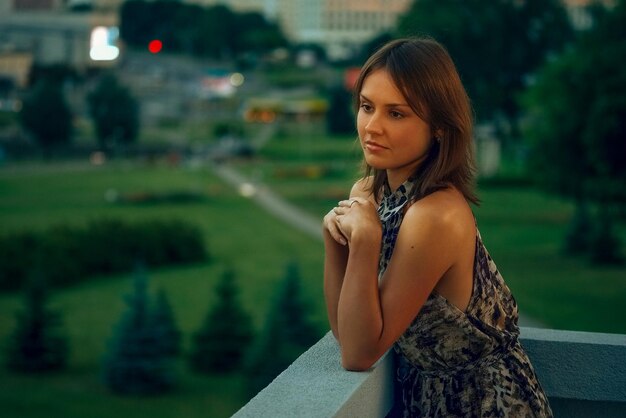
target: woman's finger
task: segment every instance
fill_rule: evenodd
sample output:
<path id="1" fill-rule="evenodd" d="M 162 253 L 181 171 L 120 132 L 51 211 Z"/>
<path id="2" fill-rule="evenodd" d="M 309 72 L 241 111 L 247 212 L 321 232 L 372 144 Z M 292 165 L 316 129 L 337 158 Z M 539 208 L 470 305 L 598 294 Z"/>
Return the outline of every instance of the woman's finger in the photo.
<path id="1" fill-rule="evenodd" d="M 342 245 L 346 245 L 347 241 L 344 236 L 340 229 L 340 223 L 339 219 L 336 219 L 328 228 L 329 232 L 334 240 Z"/>
<path id="2" fill-rule="evenodd" d="M 338 202 L 338 207 L 347 208 L 349 208 L 356 203 L 358 203 L 358 200 L 355 198 L 351 199 L 345 200 Z"/>
<path id="3" fill-rule="evenodd" d="M 345 237 L 340 230 L 339 222 L 338 220 L 338 216 L 335 212 L 335 207 L 325 216 L 324 221 L 324 226 L 332 238 L 337 242 L 343 245 L 347 244 Z"/>

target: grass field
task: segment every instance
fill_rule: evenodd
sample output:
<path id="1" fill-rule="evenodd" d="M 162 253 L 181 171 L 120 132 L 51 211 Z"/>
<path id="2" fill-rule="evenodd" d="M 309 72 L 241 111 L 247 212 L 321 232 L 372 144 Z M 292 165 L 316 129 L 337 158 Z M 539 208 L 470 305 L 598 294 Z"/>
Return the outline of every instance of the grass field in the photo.
<path id="1" fill-rule="evenodd" d="M 204 232 L 212 259 L 209 263 L 149 272 L 152 290 L 163 287 L 167 292 L 179 324 L 186 338 L 199 327 L 213 300 L 213 287 L 226 264 L 234 266 L 241 291 L 241 303 L 253 316 L 257 329 L 261 326 L 276 283 L 283 277 L 286 264 L 292 258 L 299 263 L 305 291 L 312 307 L 312 318 L 321 329 L 326 328 L 321 289 L 321 261 L 323 254 L 320 243 L 285 226 L 281 222 L 259 210 L 254 204 L 223 185 L 206 171 L 155 165 L 117 163 L 104 167 L 94 167 L 84 164 L 71 163 L 10 167 L 0 170 L 0 227 L 2 231 L 41 228 L 58 223 L 79 224 L 98 217 L 119 217 L 127 219 L 180 218 L 197 224 Z M 99 380 L 100 364 L 108 337 L 125 306 L 122 297 L 131 291 L 131 274 L 97 279 L 56 293 L 51 304 L 63 313 L 72 348 L 69 371 L 57 375 L 29 377 L 11 375 L 0 367 L 0 403 L 3 417 L 108 417 L 112 416 L 187 417 L 228 417 L 246 401 L 242 391 L 242 379 L 237 376 L 207 378 L 191 375 L 181 363 L 181 386 L 176 393 L 154 400 L 130 399 L 108 396 Z M 122 193 L 143 192 L 194 191 L 206 194 L 206 201 L 200 203 L 132 206 L 107 203 L 103 197 L 110 188 Z M 20 306 L 20 295 L 0 295 L 0 344 L 4 344 L 14 323 L 14 313 Z"/>
<path id="2" fill-rule="evenodd" d="M 0 168 L 0 231 L 45 228 L 58 223 L 80 224 L 99 216 L 130 219 L 179 218 L 195 223 L 202 229 L 211 255 L 210 263 L 150 271 L 151 289 L 165 288 L 187 343 L 213 301 L 213 287 L 226 263 L 234 266 L 241 291 L 241 301 L 260 328 L 277 282 L 282 278 L 287 260 L 294 259 L 300 264 L 304 287 L 312 308 L 312 318 L 323 331 L 326 327 L 321 284 L 323 249 L 320 242 L 291 229 L 215 178 L 206 168 L 174 167 L 161 163 L 119 161 L 98 168 L 82 162 L 21 165 Z M 100 364 L 108 337 L 124 306 L 122 297 L 131 290 L 131 274 L 99 278 L 55 293 L 51 304 L 63 312 L 72 350 L 69 370 L 49 376 L 16 376 L 0 368 L 0 408 L 2 417 L 185 417 L 228 417 L 245 402 L 242 376 L 236 375 L 206 377 L 190 374 L 182 361 L 179 369 L 180 383 L 177 392 L 157 398 L 127 398 L 108 395 L 100 380 Z M 523 313 L 555 328 L 603 332 L 626 333 L 626 324 L 621 320 L 626 314 L 626 267 L 590 268 L 585 260 L 562 257 L 560 247 L 572 205 L 527 188 L 483 188 L 479 191 L 484 204 L 475 210 L 483 239 L 516 296 Z M 344 195 L 358 174 L 358 151 L 350 138 L 330 140 L 322 138 L 292 139 L 285 138 L 271 142 L 258 159 L 237 164 L 249 176 L 270 185 L 284 196 L 319 218 Z M 107 203 L 104 196 L 112 190 L 121 193 L 190 191 L 205 195 L 204 201 L 182 204 L 135 205 Z M 0 295 L 0 344 L 4 344 L 14 324 L 14 313 L 21 305 L 19 294 Z"/>

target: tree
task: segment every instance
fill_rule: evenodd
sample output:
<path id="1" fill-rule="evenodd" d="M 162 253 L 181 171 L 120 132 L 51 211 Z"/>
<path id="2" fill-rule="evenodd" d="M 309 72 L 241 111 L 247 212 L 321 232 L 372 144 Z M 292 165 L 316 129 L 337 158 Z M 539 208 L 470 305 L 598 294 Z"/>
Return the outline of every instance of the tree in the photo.
<path id="1" fill-rule="evenodd" d="M 25 309 L 17 314 L 17 325 L 14 331 L 7 349 L 6 360 L 8 369 L 19 372 L 38 373 L 63 369 L 66 365 L 69 351 L 67 339 L 61 328 L 61 318 L 59 313 L 47 308 L 48 291 L 41 275 L 34 277 L 25 292 Z"/>
<path id="2" fill-rule="evenodd" d="M 520 110 L 517 99 L 535 70 L 549 55 L 559 51 L 572 38 L 573 33 L 563 6 L 559 0 L 415 0 L 405 15 L 400 18 L 398 25 L 399 35 L 431 35 L 447 47 L 456 64 L 473 103 L 479 121 L 495 123 L 502 133 L 507 133 L 514 139 L 518 139 L 518 119 Z"/>
<path id="3" fill-rule="evenodd" d="M 249 393 L 252 397 L 268 384 L 279 374 L 289 366 L 295 359 L 319 339 L 319 333 L 307 316 L 307 306 L 304 300 L 300 286 L 300 276 L 297 264 L 290 262 L 286 268 L 286 274 L 276 293 L 274 302 L 269 308 L 263 331 L 259 336 L 247 359 L 246 372 L 248 377 Z"/>
<path id="4" fill-rule="evenodd" d="M 65 144 L 70 141 L 72 132 L 72 116 L 70 108 L 64 97 L 60 84 L 52 81 L 46 78 L 42 78 L 36 84 L 29 95 L 25 99 L 19 117 L 22 127 L 33 136 L 42 147 L 45 153 L 49 154 L 53 148 L 59 145 Z"/>
<path id="5" fill-rule="evenodd" d="M 159 0 L 155 1 L 133 0 L 127 0 L 120 6 L 120 37 L 129 45 L 147 48 L 149 42 L 154 39 L 160 39 L 169 51 L 177 51 L 179 45 L 177 33 L 181 30 L 185 31 L 197 21 L 188 21 L 181 20 L 193 16 L 189 15 L 181 16 L 189 7 L 176 1 L 167 1 Z"/>
<path id="6" fill-rule="evenodd" d="M 219 4 L 208 8 L 202 13 L 202 17 L 200 21 L 198 45 L 200 54 L 216 58 L 228 58 L 233 56 L 239 34 L 237 33 L 238 27 L 236 23 L 236 16 L 230 9 L 225 6 Z"/>
<path id="7" fill-rule="evenodd" d="M 223 373 L 232 371 L 239 367 L 244 354 L 253 337 L 252 325 L 250 316 L 240 307 L 238 299 L 238 290 L 233 270 L 227 269 L 223 273 L 216 289 L 217 302 L 207 316 L 202 326 L 193 337 L 193 347 L 189 357 L 190 365 L 194 371 L 205 373 Z"/>
<path id="8" fill-rule="evenodd" d="M 236 52 L 240 53 L 245 52 L 264 52 L 281 47 L 286 47 L 288 43 L 281 30 L 277 24 L 269 22 L 259 12 L 247 12 L 236 15 L 236 27 L 240 29 L 238 33 L 239 36 L 235 45 Z"/>
<path id="9" fill-rule="evenodd" d="M 329 93 L 330 99 L 329 109 L 327 113 L 327 131 L 331 134 L 344 134 L 355 133 L 354 116 L 351 109 L 352 101 L 352 95 L 342 85 L 338 85 L 331 88 Z"/>
<path id="10" fill-rule="evenodd" d="M 623 23 L 626 18 L 626 1 L 621 0 L 612 10 L 596 10 L 594 26 L 578 40 L 573 47 L 545 66 L 538 75 L 537 81 L 524 97 L 528 115 L 527 133 L 532 145 L 531 162 L 538 181 L 546 190 L 572 198 L 579 208 L 569 238 L 584 243 L 573 247 L 574 252 L 584 249 L 591 253 L 592 262 L 604 263 L 620 261 L 619 242 L 612 230 L 612 223 L 620 208 L 626 207 L 626 191 L 623 186 L 626 182 L 626 69 L 616 63 L 616 57 L 626 56 L 626 30 Z M 596 205 L 596 213 L 592 228 L 582 217 L 589 202 Z M 595 254 L 601 248 L 602 254 Z"/>
<path id="11" fill-rule="evenodd" d="M 120 84 L 113 73 L 107 73 L 102 76 L 95 89 L 87 96 L 89 111 L 94 123 L 97 137 L 100 145 L 104 150 L 116 145 L 129 143 L 136 140 L 139 130 L 139 109 L 138 102 L 131 94 L 128 88 Z"/>
<path id="12" fill-rule="evenodd" d="M 361 47 L 361 51 L 359 55 L 359 63 L 363 63 L 374 53 L 385 44 L 389 42 L 394 39 L 394 34 L 391 32 L 382 32 L 377 35 L 368 41 Z"/>
<path id="13" fill-rule="evenodd" d="M 259 12 L 249 12 L 237 13 L 222 4 L 218 4 L 208 7 L 163 0 L 152 1 L 128 0 L 120 8 L 120 33 L 126 44 L 144 49 L 152 39 L 160 39 L 170 52 L 185 52 L 200 56 L 207 56 L 220 59 L 229 59 L 246 52 L 262 53 L 278 47 L 287 46 L 287 41 L 279 26 L 272 22 L 268 22 Z"/>
<path id="14" fill-rule="evenodd" d="M 163 355 L 171 357 L 178 356 L 181 352 L 181 333 L 177 326 L 174 314 L 164 289 L 160 289 L 157 296 L 151 319 L 156 333 L 158 335 L 157 339 Z"/>
<path id="15" fill-rule="evenodd" d="M 117 326 L 108 347 L 108 351 L 104 363 L 104 380 L 108 388 L 115 393 L 130 395 L 141 395 L 156 394 L 166 392 L 173 388 L 175 381 L 173 370 L 173 355 L 162 348 L 165 346 L 159 340 L 163 335 L 159 328 L 154 326 L 154 320 L 151 314 L 149 296 L 147 290 L 147 278 L 142 268 L 138 268 L 134 278 L 134 291 L 126 300 L 128 307 Z"/>

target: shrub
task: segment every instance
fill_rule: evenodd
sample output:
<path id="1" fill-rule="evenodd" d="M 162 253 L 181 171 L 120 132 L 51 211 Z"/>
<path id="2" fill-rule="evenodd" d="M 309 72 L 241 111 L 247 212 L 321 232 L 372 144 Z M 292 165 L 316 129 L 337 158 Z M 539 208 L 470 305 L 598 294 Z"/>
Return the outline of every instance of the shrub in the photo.
<path id="1" fill-rule="evenodd" d="M 40 236 L 33 232 L 25 232 L 23 233 L 13 233 L 0 236 L 0 289 L 12 291 L 19 290 L 23 285 L 27 272 L 35 264 L 35 254 L 42 254 L 41 246 L 42 244 Z"/>
<path id="2" fill-rule="evenodd" d="M 620 253 L 621 243 L 617 235 L 615 234 L 613 220 L 609 211 L 600 209 L 596 217 L 594 226 L 591 229 L 589 239 L 589 254 L 591 263 L 598 265 L 616 265 L 621 264 L 625 261 Z"/>
<path id="3" fill-rule="evenodd" d="M 52 148 L 70 142 L 72 134 L 72 113 L 68 103 L 64 96 L 60 83 L 49 79 L 41 79 L 36 84 L 30 93 L 25 99 L 19 116 L 22 127 L 31 134 L 42 147 L 48 155 Z"/>
<path id="4" fill-rule="evenodd" d="M 302 293 L 300 275 L 298 265 L 292 262 L 287 265 L 285 276 L 276 292 L 274 302 L 270 307 L 266 319 L 263 331 L 257 338 L 248 356 L 245 370 L 248 380 L 248 395 L 253 396 L 266 386 L 279 374 L 284 370 L 300 355 L 318 340 L 320 336 L 318 331 L 308 317 L 308 304 Z"/>
<path id="5" fill-rule="evenodd" d="M 134 292 L 126 297 L 128 308 L 120 320 L 109 343 L 107 354 L 104 361 L 104 382 L 113 393 L 128 395 L 152 395 L 167 392 L 175 386 L 174 364 L 175 354 L 173 349 L 178 342 L 172 341 L 174 345 L 169 346 L 161 340 L 164 336 L 163 329 L 155 320 L 157 318 L 151 308 L 149 295 L 147 289 L 147 278 L 143 270 L 138 269 L 134 279 Z M 175 335 L 168 333 L 169 336 Z"/>
<path id="6" fill-rule="evenodd" d="M 85 227 L 60 225 L 41 232 L 11 233 L 0 237 L 0 290 L 10 291 L 19 289 L 33 267 L 45 272 L 51 286 L 67 286 L 86 279 L 90 276 L 117 273 L 131 270 L 139 260 L 152 267 L 203 261 L 207 259 L 207 252 L 201 231 L 193 225 L 179 220 L 163 221 L 159 220 L 134 223 L 113 219 L 100 219 L 90 223 Z"/>
<path id="7" fill-rule="evenodd" d="M 193 336 L 193 346 L 189 358 L 190 366 L 194 371 L 202 373 L 221 373 L 233 371 L 239 367 L 245 351 L 252 339 L 253 334 L 251 319 L 247 313 L 239 306 L 237 285 L 235 281 L 235 276 L 233 270 L 226 270 L 216 288 L 217 302 L 208 314 L 202 326 Z"/>
<path id="8" fill-rule="evenodd" d="M 40 275 L 30 283 L 25 292 L 25 298 L 24 309 L 17 313 L 17 325 L 8 344 L 6 354 L 6 365 L 8 369 L 19 372 L 38 373 L 63 369 L 66 365 L 68 354 L 68 345 L 67 340 L 61 329 L 61 318 L 59 313 L 47 308 L 48 293 L 47 288 Z"/>
<path id="9" fill-rule="evenodd" d="M 161 288 L 157 294 L 155 305 L 152 311 L 152 321 L 155 331 L 158 335 L 158 344 L 160 349 L 164 356 L 168 356 L 173 357 L 178 356 L 181 352 L 181 343 L 182 335 L 176 323 L 174 313 L 164 289 Z"/>

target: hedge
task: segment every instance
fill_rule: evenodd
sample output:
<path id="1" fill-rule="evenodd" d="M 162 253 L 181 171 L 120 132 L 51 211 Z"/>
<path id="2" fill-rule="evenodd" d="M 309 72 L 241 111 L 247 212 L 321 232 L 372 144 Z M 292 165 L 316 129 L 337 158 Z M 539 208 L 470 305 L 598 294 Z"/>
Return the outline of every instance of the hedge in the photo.
<path id="1" fill-rule="evenodd" d="M 201 231 L 193 225 L 179 220 L 162 221 L 158 220 L 132 223 L 114 219 L 100 219 L 89 223 L 84 227 L 65 225 L 58 225 L 42 232 L 26 231 L 0 235 L 0 291 L 9 291 L 21 289 L 25 281 L 34 270 L 44 274 L 49 284 L 54 287 L 72 285 L 94 276 L 131 271 L 138 262 L 151 267 L 207 261 L 208 255 Z"/>

